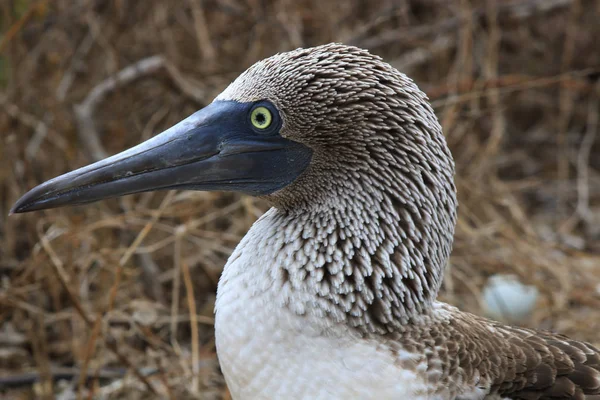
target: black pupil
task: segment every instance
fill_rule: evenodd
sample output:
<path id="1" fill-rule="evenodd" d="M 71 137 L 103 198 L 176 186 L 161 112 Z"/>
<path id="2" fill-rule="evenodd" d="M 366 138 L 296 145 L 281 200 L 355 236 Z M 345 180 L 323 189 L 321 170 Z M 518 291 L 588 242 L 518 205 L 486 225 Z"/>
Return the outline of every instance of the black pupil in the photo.
<path id="1" fill-rule="evenodd" d="M 255 117 L 256 122 L 260 125 L 263 125 L 266 121 L 266 117 L 264 113 L 260 112 L 261 113 L 257 113 Z"/>

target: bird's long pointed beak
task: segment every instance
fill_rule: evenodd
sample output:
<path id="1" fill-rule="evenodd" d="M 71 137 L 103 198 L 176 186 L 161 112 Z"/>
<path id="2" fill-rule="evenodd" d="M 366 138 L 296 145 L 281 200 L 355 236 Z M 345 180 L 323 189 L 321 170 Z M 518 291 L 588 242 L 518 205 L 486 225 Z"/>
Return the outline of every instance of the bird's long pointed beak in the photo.
<path id="1" fill-rule="evenodd" d="M 229 101 L 219 101 L 213 103 L 153 138 L 121 153 L 50 180 L 34 188 L 17 201 L 10 213 L 19 213 L 70 205 L 84 204 L 107 198 L 148 191 L 171 189 L 220 190 L 238 191 L 255 195 L 267 195 L 289 184 L 305 169 L 310 161 L 312 152 L 305 145 L 283 138 L 278 134 L 260 135 L 248 128 L 248 104 Z"/>

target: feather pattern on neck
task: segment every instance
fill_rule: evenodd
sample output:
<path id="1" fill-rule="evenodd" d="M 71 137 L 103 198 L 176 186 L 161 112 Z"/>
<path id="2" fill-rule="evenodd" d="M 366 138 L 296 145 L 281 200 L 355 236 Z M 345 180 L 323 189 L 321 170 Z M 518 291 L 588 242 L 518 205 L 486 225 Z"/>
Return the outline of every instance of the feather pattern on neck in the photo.
<path id="1" fill-rule="evenodd" d="M 262 217 L 250 231 L 247 240 L 260 240 L 260 246 L 253 246 L 257 252 L 253 257 L 270 260 L 271 278 L 274 285 L 278 285 L 282 295 L 282 304 L 298 315 L 313 313 L 347 325 L 363 334 L 397 332 L 412 318 L 427 310 L 436 297 L 450 250 L 450 243 L 445 231 L 438 229 L 441 224 L 453 224 L 453 216 L 442 221 L 434 207 L 445 209 L 444 204 L 420 204 L 418 209 L 407 199 L 398 199 L 387 193 L 369 193 L 364 190 L 353 190 L 352 198 L 337 203 L 336 207 L 316 207 L 307 212 L 272 209 Z M 253 235 L 253 230 L 260 231 L 260 235 Z"/>

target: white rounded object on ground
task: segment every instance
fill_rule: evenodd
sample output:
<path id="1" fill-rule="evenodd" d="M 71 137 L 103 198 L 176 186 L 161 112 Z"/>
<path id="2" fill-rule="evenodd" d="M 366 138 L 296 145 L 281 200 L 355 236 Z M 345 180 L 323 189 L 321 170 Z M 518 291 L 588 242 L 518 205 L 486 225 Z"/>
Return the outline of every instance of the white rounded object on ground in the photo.
<path id="1" fill-rule="evenodd" d="M 518 277 L 514 275 L 494 275 L 488 279 L 487 283 L 483 290 L 483 300 L 486 314 L 490 317 L 497 320 L 515 322 L 524 320 L 530 316 L 534 308 L 539 294 L 538 289 L 534 286 L 526 285 L 519 281 Z"/>

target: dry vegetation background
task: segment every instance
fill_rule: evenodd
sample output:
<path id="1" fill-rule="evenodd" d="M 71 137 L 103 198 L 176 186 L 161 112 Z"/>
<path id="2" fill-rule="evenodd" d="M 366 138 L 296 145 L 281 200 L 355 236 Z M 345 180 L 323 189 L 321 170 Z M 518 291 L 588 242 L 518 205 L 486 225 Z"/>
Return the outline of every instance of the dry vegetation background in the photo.
<path id="1" fill-rule="evenodd" d="M 186 0 L 175 2 L 156 0 L 63 0 L 51 1 L 1 0 L 0 13 L 0 395 L 9 398 L 228 398 L 216 359 L 211 315 L 219 274 L 229 254 L 252 223 L 268 206 L 261 201 L 233 194 L 184 192 L 143 194 L 81 207 L 6 217 L 11 205 L 27 190 L 48 179 L 135 144 L 164 129 L 210 102 L 228 83 L 253 62 L 278 52 L 335 41 L 366 47 L 412 77 L 427 92 L 440 119 L 457 162 L 457 180 L 461 205 L 454 251 L 441 298 L 471 312 L 482 313 L 481 289 L 494 273 L 512 273 L 540 290 L 540 299 L 528 326 L 559 331 L 600 346 L 600 2 L 583 0 L 470 1 L 466 0 L 343 0 Z"/>

